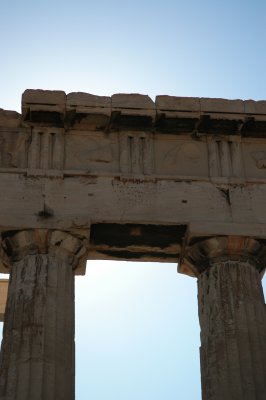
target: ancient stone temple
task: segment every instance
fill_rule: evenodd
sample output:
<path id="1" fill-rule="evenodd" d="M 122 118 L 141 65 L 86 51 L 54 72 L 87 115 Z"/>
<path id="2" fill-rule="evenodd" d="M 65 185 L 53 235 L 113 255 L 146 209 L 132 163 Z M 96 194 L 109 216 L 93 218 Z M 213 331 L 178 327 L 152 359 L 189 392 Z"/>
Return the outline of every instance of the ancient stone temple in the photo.
<path id="1" fill-rule="evenodd" d="M 178 263 L 179 271 L 198 279 L 199 318 L 201 329 L 201 357 L 202 399 L 207 400 L 266 400 L 266 312 L 261 282 L 266 262 L 266 102 L 160 96 L 153 102 L 148 96 L 136 94 L 117 94 L 110 97 L 101 97 L 83 93 L 66 94 L 61 91 L 27 90 L 22 97 L 22 115 L 12 111 L 0 110 L 0 228 L 0 272 L 10 273 L 7 301 L 4 315 L 4 293 L 5 281 L 1 281 L 0 314 L 5 317 L 0 363 L 0 400 L 74 400 L 75 363 L 74 336 L 74 274 L 85 274 L 86 259 L 144 260 Z"/>

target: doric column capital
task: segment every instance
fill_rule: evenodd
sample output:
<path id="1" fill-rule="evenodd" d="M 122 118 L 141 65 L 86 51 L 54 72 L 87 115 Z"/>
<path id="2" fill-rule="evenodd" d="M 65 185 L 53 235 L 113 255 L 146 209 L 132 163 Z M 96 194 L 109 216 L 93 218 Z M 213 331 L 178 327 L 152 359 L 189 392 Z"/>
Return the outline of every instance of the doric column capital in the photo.
<path id="1" fill-rule="evenodd" d="M 198 276 L 205 270 L 211 267 L 214 262 L 230 260 L 240 261 L 249 260 L 260 273 L 262 273 L 266 266 L 266 246 L 260 241 L 249 237 L 233 236 L 214 236 L 216 237 L 200 238 L 197 240 L 194 239 L 190 244 L 184 247 L 179 266 L 179 272 L 192 276 Z"/>
<path id="2" fill-rule="evenodd" d="M 28 255 L 45 254 L 50 254 L 69 262 L 72 266 L 74 270 L 78 264 L 80 259 L 86 256 L 88 245 L 87 239 L 81 236 L 64 231 L 41 229 L 33 229 L 31 230 L 26 230 L 6 232 L 2 235 L 2 251 L 5 255 L 6 263 L 11 262 L 18 261 Z"/>

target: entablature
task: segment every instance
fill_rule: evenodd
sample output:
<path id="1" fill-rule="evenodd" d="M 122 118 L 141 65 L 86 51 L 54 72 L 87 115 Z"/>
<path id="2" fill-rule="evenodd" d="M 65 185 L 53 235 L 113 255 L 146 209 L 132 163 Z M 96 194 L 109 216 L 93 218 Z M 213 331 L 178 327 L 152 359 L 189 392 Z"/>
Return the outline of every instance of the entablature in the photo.
<path id="1" fill-rule="evenodd" d="M 155 103 L 148 96 L 136 94 L 117 94 L 110 97 L 96 96 L 85 93 L 71 93 L 67 95 L 61 91 L 26 90 L 22 98 L 22 114 L 4 110 L 0 111 L 0 228 L 2 232 L 23 229 L 60 229 L 64 231 L 82 231 L 89 240 L 89 258 L 122 259 L 153 261 L 178 261 L 183 241 L 195 237 L 218 235 L 243 235 L 261 239 L 266 238 L 266 211 L 265 207 L 266 185 L 266 101 L 251 101 L 157 96 Z M 160 230 L 164 236 L 165 245 L 158 246 L 158 240 L 163 240 Z M 148 240 L 149 235 L 154 236 L 154 243 Z M 113 236 L 117 238 L 116 244 L 112 240 Z"/>

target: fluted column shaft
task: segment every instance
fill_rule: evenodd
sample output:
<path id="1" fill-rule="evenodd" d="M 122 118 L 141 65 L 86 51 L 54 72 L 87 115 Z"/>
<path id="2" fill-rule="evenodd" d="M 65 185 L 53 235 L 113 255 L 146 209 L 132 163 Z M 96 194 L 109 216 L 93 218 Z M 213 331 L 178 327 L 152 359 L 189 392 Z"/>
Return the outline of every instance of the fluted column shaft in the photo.
<path id="1" fill-rule="evenodd" d="M 261 277 L 266 265 L 266 248 L 264 241 L 256 240 L 250 237 L 232 236 L 214 236 L 207 238 L 193 238 L 184 249 L 181 271 L 198 278 L 198 292 L 199 316 L 201 331 L 201 368 L 202 396 L 203 400 L 266 400 L 266 310 L 261 282 Z"/>
<path id="2" fill-rule="evenodd" d="M 198 279 L 199 318 L 201 329 L 201 358 L 202 390 L 203 400 L 266 400 L 266 313 L 260 275 L 257 269 L 248 261 L 228 261 L 214 261 L 210 268 L 201 273 Z"/>
<path id="3" fill-rule="evenodd" d="M 11 247 L 12 253 L 12 264 L 1 350 L 0 367 L 0 400 L 71 400 L 75 399 L 74 386 L 75 369 L 74 350 L 74 276 L 73 267 L 75 256 L 80 250 L 80 241 L 67 234 L 57 234 L 48 238 L 48 245 L 44 246 L 33 244 L 36 235 L 26 231 L 26 234 L 11 238 L 7 247 Z"/>

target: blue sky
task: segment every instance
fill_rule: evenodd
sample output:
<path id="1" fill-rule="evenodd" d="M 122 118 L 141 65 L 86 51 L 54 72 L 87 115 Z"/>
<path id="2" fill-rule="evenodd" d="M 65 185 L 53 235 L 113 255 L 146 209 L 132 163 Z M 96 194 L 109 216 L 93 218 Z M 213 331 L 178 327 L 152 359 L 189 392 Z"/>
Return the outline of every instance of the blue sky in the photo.
<path id="1" fill-rule="evenodd" d="M 11 0 L 2 2 L 0 16 L 1 57 L 0 61 L 0 108 L 20 110 L 21 93 L 28 88 L 59 89 L 67 92 L 82 91 L 100 95 L 109 95 L 120 92 L 149 94 L 153 98 L 163 94 L 185 96 L 266 99 L 266 23 L 266 4 L 264 0 L 220 1 L 173 0 L 97 1 L 28 1 Z M 88 263 L 87 275 L 76 279 L 77 400 L 173 400 L 179 398 L 183 400 L 200 400 L 199 343 L 199 330 L 197 316 L 197 292 L 195 280 L 177 274 L 175 264 L 104 263 L 99 261 Z"/>
<path id="2" fill-rule="evenodd" d="M 198 351 L 199 345 L 199 331 L 197 315 L 197 297 L 196 280 L 177 274 L 175 264 L 111 262 L 96 261 L 87 263 L 87 277 L 76 277 L 76 340 L 77 352 L 76 399 L 107 399 L 126 400 L 165 399 L 173 400 L 177 398 L 200 399 L 200 380 Z"/>
<path id="3" fill-rule="evenodd" d="M 2 2 L 0 19 L 1 47 L 1 60 L 0 107 L 20 109 L 20 93 L 26 88 L 34 88 L 61 89 L 67 91 L 86 91 L 91 93 L 108 95 L 118 92 L 138 92 L 148 94 L 152 97 L 158 94 L 168 94 L 172 95 L 263 99 L 266 87 L 264 76 L 266 63 L 265 45 L 266 29 L 265 21 L 266 7 L 265 1 L 203 1 L 190 0 L 120 1 L 70 1 L 48 0 L 44 1 L 12 1 Z"/>

